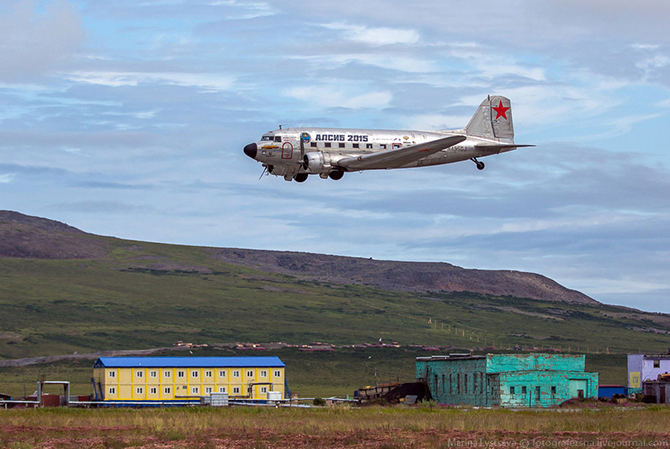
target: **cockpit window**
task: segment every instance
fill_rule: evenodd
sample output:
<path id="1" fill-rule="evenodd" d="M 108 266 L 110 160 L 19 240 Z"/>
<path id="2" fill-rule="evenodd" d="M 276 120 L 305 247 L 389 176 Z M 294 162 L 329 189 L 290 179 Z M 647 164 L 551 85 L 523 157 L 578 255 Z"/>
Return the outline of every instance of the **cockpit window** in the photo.
<path id="1" fill-rule="evenodd" d="M 275 136 L 274 141 L 276 142 L 280 142 L 282 141 L 281 136 Z"/>
<path id="2" fill-rule="evenodd" d="M 261 141 L 272 141 L 274 140 L 274 136 L 270 135 L 263 135 Z"/>

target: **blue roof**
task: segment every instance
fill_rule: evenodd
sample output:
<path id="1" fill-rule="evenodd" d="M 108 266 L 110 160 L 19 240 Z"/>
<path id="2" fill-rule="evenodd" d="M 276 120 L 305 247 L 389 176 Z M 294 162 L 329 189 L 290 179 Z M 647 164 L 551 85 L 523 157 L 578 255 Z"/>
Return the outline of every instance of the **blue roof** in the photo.
<path id="1" fill-rule="evenodd" d="M 241 357 L 198 357 L 191 356 L 189 357 L 100 357 L 95 363 L 94 368 L 103 367 L 113 367 L 117 368 L 126 367 L 182 367 L 186 368 L 205 367 L 285 367 L 285 365 L 277 356 Z"/>

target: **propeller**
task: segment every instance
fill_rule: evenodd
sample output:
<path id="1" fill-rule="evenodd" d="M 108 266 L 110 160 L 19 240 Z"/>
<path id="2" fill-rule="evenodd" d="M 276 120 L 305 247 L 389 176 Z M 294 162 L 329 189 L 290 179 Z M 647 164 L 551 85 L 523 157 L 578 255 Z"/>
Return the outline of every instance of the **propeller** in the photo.
<path id="1" fill-rule="evenodd" d="M 263 172 L 261 174 L 259 178 L 259 180 L 265 175 L 267 174 L 267 166 L 264 166 Z"/>

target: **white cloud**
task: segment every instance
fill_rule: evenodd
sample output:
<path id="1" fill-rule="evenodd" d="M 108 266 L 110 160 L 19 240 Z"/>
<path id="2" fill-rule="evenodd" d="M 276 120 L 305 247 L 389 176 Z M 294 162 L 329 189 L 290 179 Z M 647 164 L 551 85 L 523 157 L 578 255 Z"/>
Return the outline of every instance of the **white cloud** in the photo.
<path id="1" fill-rule="evenodd" d="M 83 42 L 84 36 L 82 21 L 75 7 L 64 0 L 48 1 L 46 12 L 41 13 L 37 2 L 33 0 L 12 0 L 0 16 L 0 80 L 15 82 L 24 82 L 29 78 L 48 74 L 62 67 L 70 60 L 77 49 Z"/>
<path id="2" fill-rule="evenodd" d="M 395 28 L 377 27 L 378 28 L 336 22 L 321 25 L 326 29 L 340 31 L 343 38 L 349 40 L 374 46 L 380 46 L 401 44 L 410 45 L 418 43 L 420 39 L 419 33 L 413 30 Z"/>
<path id="3" fill-rule="evenodd" d="M 12 182 L 16 174 L 10 173 L 7 174 L 1 174 L 0 177 L 0 183 L 6 184 Z"/>
<path id="4" fill-rule="evenodd" d="M 387 107 L 392 99 L 392 94 L 387 91 L 382 91 L 362 93 L 357 92 L 361 90 L 354 86 L 346 86 L 346 83 L 334 83 L 328 84 L 290 88 L 283 92 L 284 96 L 294 98 L 304 102 L 309 102 L 314 104 L 318 104 L 320 108 L 329 108 L 338 107 L 355 109 L 360 108 L 368 108 L 379 109 Z"/>
<path id="5" fill-rule="evenodd" d="M 176 85 L 181 86 L 201 88 L 207 91 L 225 91 L 231 89 L 234 83 L 234 79 L 228 76 L 183 72 L 185 73 L 171 72 L 157 73 L 145 72 L 115 72 L 109 71 L 85 72 L 72 72 L 63 75 L 65 78 L 78 83 L 95 84 L 114 87 L 127 86 L 137 86 L 143 83 L 152 83 Z"/>
<path id="6" fill-rule="evenodd" d="M 275 9 L 267 2 L 228 0 L 220 0 L 209 3 L 213 6 L 226 6 L 239 8 L 243 11 L 241 12 L 233 14 L 227 16 L 228 19 L 243 20 L 255 19 L 262 17 L 272 16 L 276 14 Z"/>

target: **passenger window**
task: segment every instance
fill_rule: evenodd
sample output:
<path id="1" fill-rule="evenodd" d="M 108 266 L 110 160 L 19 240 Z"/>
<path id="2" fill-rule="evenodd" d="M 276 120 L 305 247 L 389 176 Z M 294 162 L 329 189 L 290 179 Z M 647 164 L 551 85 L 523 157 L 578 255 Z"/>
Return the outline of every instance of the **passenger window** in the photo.
<path id="1" fill-rule="evenodd" d="M 345 148 L 345 143 L 339 143 L 339 148 Z"/>
<path id="2" fill-rule="evenodd" d="M 281 136 L 275 136 L 274 141 L 276 142 L 280 142 L 282 141 Z"/>

